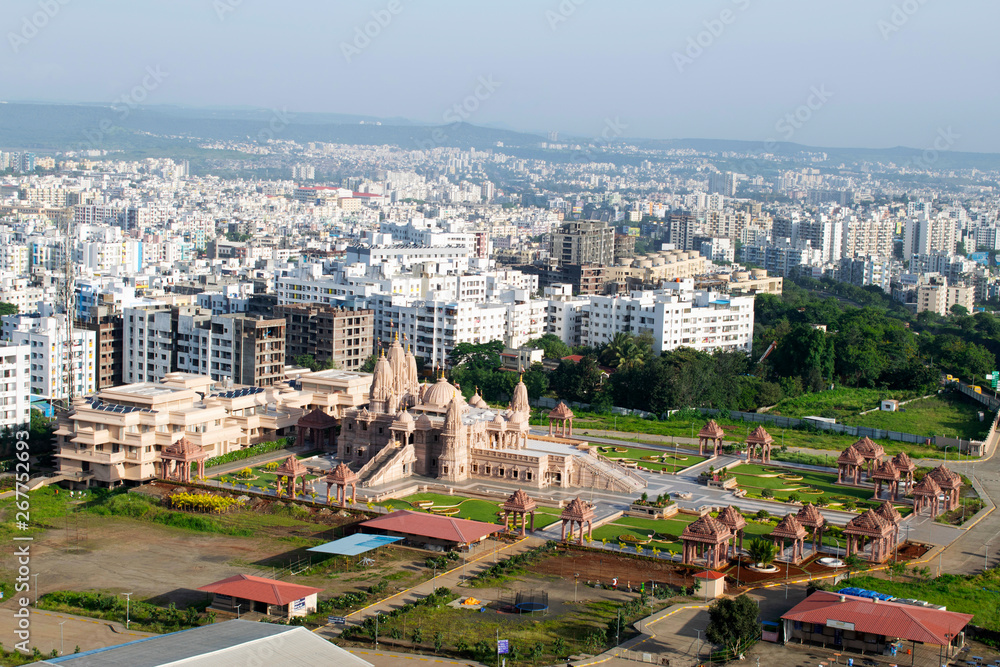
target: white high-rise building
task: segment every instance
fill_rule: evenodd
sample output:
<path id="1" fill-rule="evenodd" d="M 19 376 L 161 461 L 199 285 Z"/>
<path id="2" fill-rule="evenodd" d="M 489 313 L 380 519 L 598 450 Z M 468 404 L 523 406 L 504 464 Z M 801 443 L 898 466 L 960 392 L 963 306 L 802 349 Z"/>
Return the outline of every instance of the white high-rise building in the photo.
<path id="1" fill-rule="evenodd" d="M 65 400 L 71 396 L 84 396 L 96 391 L 97 378 L 96 349 L 96 332 L 77 328 L 67 331 L 65 314 L 46 316 L 17 314 L 3 317 L 3 340 L 29 347 L 29 377 L 32 394 L 51 400 Z"/>
<path id="2" fill-rule="evenodd" d="M 707 352 L 718 350 L 740 350 L 748 352 L 752 349 L 754 316 L 754 296 L 732 297 L 705 291 L 688 292 L 681 283 L 678 290 L 633 291 L 629 296 L 591 296 L 589 305 L 582 308 L 581 345 L 595 346 L 610 342 L 616 333 L 625 332 L 637 335 L 650 334 L 653 339 L 653 350 L 658 353 L 685 347 Z"/>
<path id="3" fill-rule="evenodd" d="M 31 385 L 29 373 L 31 346 L 2 341 L 0 345 L 0 428 L 14 428 L 30 422 Z"/>

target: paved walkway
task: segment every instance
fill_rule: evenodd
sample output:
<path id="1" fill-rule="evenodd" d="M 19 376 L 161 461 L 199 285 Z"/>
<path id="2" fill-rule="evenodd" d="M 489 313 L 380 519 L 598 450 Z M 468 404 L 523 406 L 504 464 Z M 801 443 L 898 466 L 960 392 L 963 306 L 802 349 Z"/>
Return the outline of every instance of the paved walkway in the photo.
<path id="1" fill-rule="evenodd" d="M 56 612 L 32 609 L 29 646 L 36 647 L 46 656 L 53 650 L 73 653 L 77 645 L 83 651 L 121 644 L 153 635 L 148 633 L 125 629 L 120 623 Z M 15 606 L 8 602 L 4 607 L 0 608 L 0 637 L 4 637 L 3 644 L 7 650 L 11 650 L 17 641 L 14 634 L 18 619 L 14 617 Z"/>
<path id="2" fill-rule="evenodd" d="M 378 613 L 384 613 L 428 596 L 437 588 L 444 587 L 457 590 L 465 580 L 474 576 L 498 560 L 543 544 L 545 540 L 535 537 L 526 537 L 512 544 L 504 544 L 491 540 L 479 545 L 457 563 L 451 570 L 445 571 L 433 578 L 373 603 L 363 608 L 345 615 L 349 624 L 359 624 Z M 330 638 L 339 636 L 343 626 L 328 625 L 315 630 L 322 636 Z"/>
<path id="3" fill-rule="evenodd" d="M 349 649 L 349 652 L 371 663 L 376 667 L 395 667 L 399 665 L 412 665 L 416 662 L 437 664 L 478 666 L 482 664 L 474 661 L 420 655 L 388 651 L 361 649 Z"/>

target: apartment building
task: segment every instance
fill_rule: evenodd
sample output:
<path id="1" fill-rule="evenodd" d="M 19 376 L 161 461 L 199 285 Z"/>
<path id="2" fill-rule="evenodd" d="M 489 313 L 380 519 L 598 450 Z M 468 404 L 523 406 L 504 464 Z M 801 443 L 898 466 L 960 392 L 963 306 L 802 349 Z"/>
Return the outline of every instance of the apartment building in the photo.
<path id="1" fill-rule="evenodd" d="M 961 285 L 949 285 L 947 279 L 943 276 L 933 276 L 928 281 L 918 285 L 916 293 L 916 313 L 930 311 L 942 316 L 950 314 L 952 306 L 957 305 L 963 306 L 970 314 L 973 310 L 975 292 L 974 288 Z"/>
<path id="2" fill-rule="evenodd" d="M 211 456 L 226 454 L 250 444 L 248 436 L 235 420 L 230 418 L 221 401 L 201 397 L 210 393 L 214 381 L 206 377 L 172 373 L 163 384 L 143 382 L 103 389 L 90 399 L 76 398 L 70 412 L 60 418 L 55 432 L 59 473 L 88 486 L 92 483 L 109 487 L 137 483 L 157 477 L 161 450 L 183 438 L 201 447 Z"/>
<path id="3" fill-rule="evenodd" d="M 213 315 L 209 309 L 188 305 L 173 305 L 156 303 L 123 310 L 123 378 L 126 383 L 159 381 L 172 371 L 204 374 L 216 381 L 232 384 L 266 387 L 282 380 L 285 361 L 285 320 L 247 317 L 239 314 Z"/>
<path id="4" fill-rule="evenodd" d="M 614 229 L 604 222 L 594 221 L 571 221 L 563 224 L 558 231 L 552 233 L 550 245 L 551 256 L 562 264 L 594 264 L 602 266 L 613 265 L 615 244 Z"/>
<path id="5" fill-rule="evenodd" d="M 93 331 L 67 326 L 66 314 L 47 316 L 35 314 L 18 314 L 3 316 L 3 340 L 30 348 L 29 373 L 31 394 L 52 401 L 63 401 L 70 397 L 89 394 L 96 390 L 97 374 L 97 354 L 96 335 Z"/>
<path id="6" fill-rule="evenodd" d="M 97 373 L 96 390 L 123 384 L 123 326 L 122 317 L 112 305 L 90 306 L 90 318 L 76 323 L 79 328 L 94 332 L 96 337 L 97 357 Z"/>
<path id="7" fill-rule="evenodd" d="M 374 311 L 365 309 L 355 310 L 315 304 L 277 305 L 274 310 L 275 317 L 284 319 L 286 328 L 286 357 L 291 360 L 302 355 L 312 355 L 321 364 L 332 363 L 335 368 L 346 370 L 359 370 L 374 348 Z"/>
<path id="8" fill-rule="evenodd" d="M 0 429 L 16 428 L 30 422 L 31 395 L 30 366 L 31 346 L 9 342 L 0 342 Z"/>
<path id="9" fill-rule="evenodd" d="M 633 291 L 628 296 L 590 297 L 590 303 L 581 309 L 581 345 L 596 346 L 610 342 L 616 333 L 625 332 L 637 335 L 650 334 L 653 338 L 653 350 L 658 353 L 684 347 L 710 352 L 717 350 L 740 350 L 748 352 L 752 349 L 754 314 L 754 297 L 735 297 L 704 291 L 687 292 L 678 290 Z"/>

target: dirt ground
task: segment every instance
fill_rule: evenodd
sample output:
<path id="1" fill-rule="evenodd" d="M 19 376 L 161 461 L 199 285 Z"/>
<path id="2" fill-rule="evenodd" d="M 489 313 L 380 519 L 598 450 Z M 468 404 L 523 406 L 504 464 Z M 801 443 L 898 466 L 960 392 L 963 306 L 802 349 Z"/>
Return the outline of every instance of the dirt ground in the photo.
<path id="1" fill-rule="evenodd" d="M 658 584 L 663 584 L 678 587 L 689 587 L 693 585 L 692 571 L 664 562 L 654 562 L 619 556 L 611 553 L 568 550 L 544 560 L 532 567 L 532 573 L 554 575 L 562 579 L 572 581 L 578 573 L 581 590 L 588 582 L 609 585 L 617 576 L 619 588 L 633 584 L 637 586 L 644 582 L 654 581 Z"/>
<path id="2" fill-rule="evenodd" d="M 246 571 L 248 567 L 237 564 L 259 561 L 281 551 L 273 540 L 260 540 L 199 533 L 122 518 L 88 516 L 76 528 L 70 521 L 70 529 L 58 528 L 47 531 L 32 543 L 32 570 L 37 573 L 38 595 L 55 590 L 73 589 L 77 590 L 98 589 L 135 593 L 137 598 L 153 597 L 164 604 L 175 602 L 179 607 L 205 599 L 207 594 L 196 591 L 197 587 Z M 3 560 L 4 570 L 14 570 L 13 556 L 8 553 Z"/>

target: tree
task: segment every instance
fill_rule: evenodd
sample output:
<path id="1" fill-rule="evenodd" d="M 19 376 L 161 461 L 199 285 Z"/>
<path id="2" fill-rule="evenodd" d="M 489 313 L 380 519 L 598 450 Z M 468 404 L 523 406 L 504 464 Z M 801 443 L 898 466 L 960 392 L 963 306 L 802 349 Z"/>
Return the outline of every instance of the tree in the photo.
<path id="1" fill-rule="evenodd" d="M 706 637 L 715 644 L 723 646 L 734 655 L 738 655 L 759 638 L 760 627 L 758 620 L 759 609 L 755 601 L 744 594 L 734 599 L 723 598 L 712 604 L 709 609 L 709 623 L 706 629 Z"/>
<path id="2" fill-rule="evenodd" d="M 602 351 L 601 360 L 606 364 L 616 369 L 627 370 L 635 368 L 643 364 L 645 357 L 645 350 L 639 346 L 633 336 L 625 332 L 618 332 Z"/>
<path id="3" fill-rule="evenodd" d="M 747 551 L 750 558 L 756 567 L 764 568 L 773 561 L 777 554 L 777 548 L 773 542 L 760 538 L 754 538 L 747 543 Z"/>
<path id="4" fill-rule="evenodd" d="M 968 309 L 964 306 L 956 303 L 951 306 L 950 311 L 952 315 L 959 316 L 967 316 L 969 313 Z"/>
<path id="5" fill-rule="evenodd" d="M 462 365 L 469 365 L 473 367 L 495 369 L 501 366 L 501 359 L 500 355 L 504 349 L 504 343 L 499 340 L 481 344 L 467 343 L 460 343 L 455 346 L 449 356 L 450 363 L 453 368 Z"/>
<path id="6" fill-rule="evenodd" d="M 559 359 L 572 354 L 571 349 L 559 337 L 554 334 L 548 333 L 537 339 L 529 340 L 526 345 L 528 347 L 539 348 L 543 350 L 545 358 L 552 359 Z"/>
<path id="7" fill-rule="evenodd" d="M 378 359 L 378 356 L 375 354 L 371 354 L 366 360 L 360 368 L 360 372 L 369 373 L 373 372 Z"/>
<path id="8" fill-rule="evenodd" d="M 18 313 L 18 307 L 14 304 L 6 302 L 0 302 L 0 316 L 7 315 L 13 315 Z"/>

